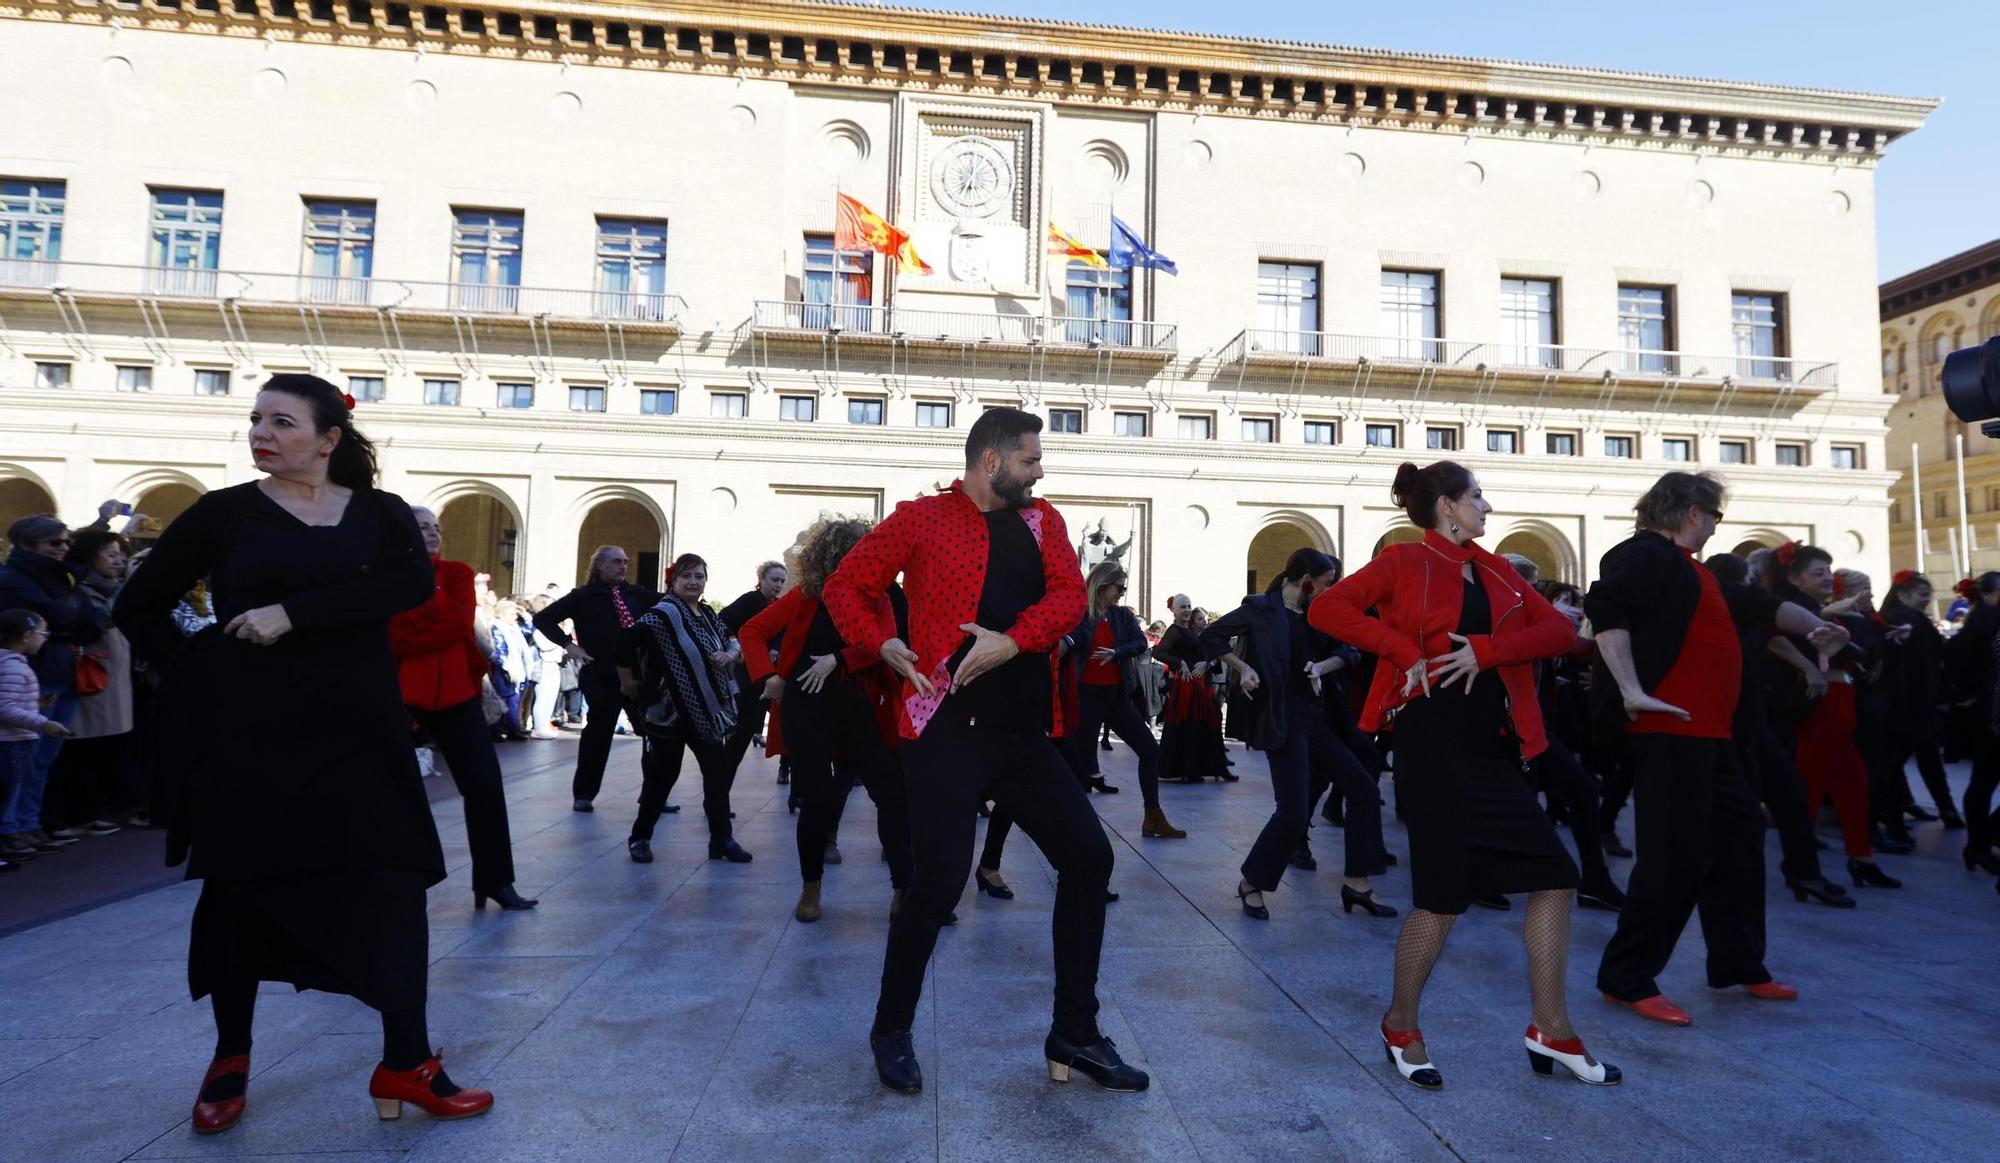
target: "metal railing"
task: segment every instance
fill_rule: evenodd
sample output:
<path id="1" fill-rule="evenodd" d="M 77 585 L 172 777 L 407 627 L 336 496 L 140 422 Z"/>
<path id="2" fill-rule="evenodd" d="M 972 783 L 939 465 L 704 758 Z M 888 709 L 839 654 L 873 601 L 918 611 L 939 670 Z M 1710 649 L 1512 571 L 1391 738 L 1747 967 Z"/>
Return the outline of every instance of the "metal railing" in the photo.
<path id="1" fill-rule="evenodd" d="M 64 292 L 75 295 L 323 306 L 472 316 L 537 317 L 677 326 L 686 304 L 680 296 L 670 293 L 542 288 L 376 278 L 346 278 L 305 274 L 281 274 L 41 260 L 0 260 L 0 291 Z"/>
<path id="2" fill-rule="evenodd" d="M 1565 374 L 1635 376 L 1695 380 L 1787 385 L 1818 390 L 1837 387 L 1837 363 L 1782 357 L 1739 355 L 1715 356 L 1669 351 L 1399 337 L 1327 332 L 1247 329 L 1225 346 L 1225 362 L 1254 361 L 1279 362 L 1309 360 L 1335 364 L 1367 363 L 1475 371 L 1549 372 Z"/>
<path id="3" fill-rule="evenodd" d="M 754 305 L 753 328 L 766 331 L 824 332 L 831 334 L 870 334 L 907 342 L 962 343 L 989 343 L 1090 349 L 1095 348 L 1174 351 L 1178 329 L 1174 325 L 1142 320 L 1104 320 L 1070 316 L 957 312 L 926 309 L 759 299 Z"/>

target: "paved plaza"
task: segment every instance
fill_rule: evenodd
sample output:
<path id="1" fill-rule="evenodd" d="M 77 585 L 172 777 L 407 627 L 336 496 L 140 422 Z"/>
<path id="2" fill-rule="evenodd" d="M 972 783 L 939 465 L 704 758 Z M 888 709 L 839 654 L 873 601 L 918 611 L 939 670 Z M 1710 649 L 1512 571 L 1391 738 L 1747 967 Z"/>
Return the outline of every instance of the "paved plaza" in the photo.
<path id="1" fill-rule="evenodd" d="M 1963 873 L 1950 835 L 1921 824 L 1919 853 L 1883 862 L 1908 882 L 1902 893 L 1863 891 L 1859 910 L 1842 913 L 1770 893 L 1771 967 L 1805 995 L 1793 1005 L 1706 990 L 1696 928 L 1661 983 L 1695 1017 L 1692 1029 L 1666 1029 L 1604 1005 L 1589 986 L 1614 917 L 1578 912 L 1569 973 L 1576 1024 L 1594 1053 L 1624 1068 L 1625 1085 L 1601 1090 L 1531 1074 L 1519 1039 L 1528 1017 L 1520 912 L 1473 911 L 1457 928 L 1427 996 L 1423 1025 L 1448 1087 L 1423 1093 L 1396 1078 L 1377 1037 L 1398 923 L 1339 913 L 1339 830 L 1315 829 L 1321 872 L 1289 873 L 1266 924 L 1243 917 L 1232 894 L 1237 865 L 1269 811 L 1262 759 L 1234 751 L 1241 783 L 1164 789 L 1166 810 L 1193 838 L 1143 841 L 1129 752 L 1105 756 L 1121 795 L 1094 800 L 1118 854 L 1100 989 L 1105 1032 L 1154 1078 L 1150 1092 L 1129 1097 L 1048 1081 L 1039 1053 L 1049 1016 L 1051 872 L 1017 832 L 1004 867 L 1018 900 L 966 897 L 940 942 L 915 1034 L 927 1089 L 910 1098 L 880 1088 L 866 1046 L 890 895 L 865 795 L 856 794 L 841 833 L 845 864 L 828 869 L 822 922 L 791 922 L 798 883 L 791 822 L 769 760 L 746 762 L 734 799 L 750 866 L 707 862 L 696 779 L 685 779 L 655 839 L 656 864 L 633 865 L 623 850 L 637 784 L 637 744 L 621 739 L 596 814 L 572 814 L 567 789 L 573 739 L 505 748 L 520 889 L 543 902 L 533 913 L 473 912 L 459 801 L 434 805 L 452 876 L 431 893 L 431 1027 L 455 1080 L 497 1092 L 493 1112 L 470 1122 L 377 1121 L 364 1089 L 380 1047 L 375 1015 L 350 999 L 266 986 L 259 1004 L 248 1113 L 237 1129 L 211 1140 L 193 1134 L 187 1115 L 214 1037 L 207 1004 L 187 1000 L 184 959 L 196 885 L 159 887 L 0 939 L 0 1162 L 199 1158 L 421 1161 L 1282 1159 L 1980 1159 L 2000 1151 L 2000 904 L 1988 877 Z M 1408 875 L 1392 869 L 1377 895 L 1405 907 Z M 35 892 L 38 869 L 0 880 L 0 894 Z"/>

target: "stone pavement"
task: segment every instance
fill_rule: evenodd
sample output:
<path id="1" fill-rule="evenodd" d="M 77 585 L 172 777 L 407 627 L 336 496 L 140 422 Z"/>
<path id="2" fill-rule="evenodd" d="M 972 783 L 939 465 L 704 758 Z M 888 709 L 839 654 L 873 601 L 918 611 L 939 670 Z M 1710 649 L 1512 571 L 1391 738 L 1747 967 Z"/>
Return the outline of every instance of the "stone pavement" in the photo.
<path id="1" fill-rule="evenodd" d="M 623 852 L 637 780 L 637 744 L 621 739 L 596 814 L 570 812 L 563 741 L 507 749 L 519 887 L 544 903 L 529 914 L 472 911 L 459 801 L 434 805 L 453 873 L 431 893 L 431 1025 L 456 1080 L 497 1091 L 495 1110 L 469 1122 L 377 1121 L 364 1089 L 380 1045 L 375 1015 L 350 999 L 267 986 L 260 1000 L 248 1114 L 235 1130 L 210 1140 L 192 1134 L 187 1113 L 214 1037 L 207 1006 L 185 996 L 186 929 L 197 887 L 179 883 L 0 938 L 0 1163 L 190 1158 L 469 1161 L 789 1159 L 1782 1159 L 1993 1158 L 2000 1121 L 2000 930 L 1991 878 L 1962 872 L 1950 836 L 1921 824 L 1919 853 L 1882 861 L 1908 888 L 1860 892 L 1861 908 L 1842 913 L 1770 893 L 1771 967 L 1805 993 L 1795 1005 L 1706 990 L 1694 927 L 1662 984 L 1696 1019 L 1692 1029 L 1658 1027 L 1602 1004 L 1589 986 L 1613 916 L 1577 914 L 1569 978 L 1577 1026 L 1596 1055 L 1625 1069 L 1625 1086 L 1602 1090 L 1531 1074 L 1519 1039 L 1528 1014 L 1520 913 L 1473 912 L 1457 927 L 1428 992 L 1423 1023 L 1448 1088 L 1424 1093 L 1396 1079 L 1377 1038 L 1397 924 L 1338 912 L 1338 830 L 1314 831 L 1324 871 L 1289 874 L 1267 924 L 1243 918 L 1232 895 L 1237 865 L 1269 810 L 1262 759 L 1234 751 L 1242 783 L 1164 789 L 1165 807 L 1191 840 L 1143 840 L 1129 754 L 1105 756 L 1121 795 L 1095 800 L 1118 855 L 1101 982 L 1104 1030 L 1155 1079 L 1149 1093 L 1127 1097 L 1048 1081 L 1038 1051 L 1048 1020 L 1051 873 L 1018 832 L 1006 855 L 1014 902 L 967 896 L 940 942 L 915 1035 L 928 1087 L 913 1099 L 880 1089 L 865 1045 L 890 896 L 865 795 L 856 794 L 841 834 L 847 862 L 827 871 L 825 919 L 808 927 L 789 920 L 798 887 L 791 823 L 768 761 L 746 763 L 734 800 L 750 866 L 707 862 L 693 765 L 656 837 L 657 864 L 634 866 Z M 1408 876 L 1392 869 L 1377 896 L 1406 906 Z M 33 890 L 32 869 L 0 882 L 0 894 Z"/>

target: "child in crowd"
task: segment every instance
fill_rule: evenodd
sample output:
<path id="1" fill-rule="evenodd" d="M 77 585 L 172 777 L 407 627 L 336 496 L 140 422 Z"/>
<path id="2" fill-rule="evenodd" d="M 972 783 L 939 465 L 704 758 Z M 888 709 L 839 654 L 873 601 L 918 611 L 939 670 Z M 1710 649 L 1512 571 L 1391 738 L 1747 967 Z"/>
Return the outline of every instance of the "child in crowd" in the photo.
<path id="1" fill-rule="evenodd" d="M 48 637 L 48 627 L 41 617 L 27 610 L 13 609 L 0 613 L 0 872 L 17 871 L 23 859 L 32 859 L 38 849 L 35 844 L 18 834 L 22 830 L 13 819 L 17 791 L 34 770 L 36 745 L 42 736 L 61 736 L 69 734 L 62 724 L 42 714 L 40 684 L 28 659 L 42 648 Z"/>

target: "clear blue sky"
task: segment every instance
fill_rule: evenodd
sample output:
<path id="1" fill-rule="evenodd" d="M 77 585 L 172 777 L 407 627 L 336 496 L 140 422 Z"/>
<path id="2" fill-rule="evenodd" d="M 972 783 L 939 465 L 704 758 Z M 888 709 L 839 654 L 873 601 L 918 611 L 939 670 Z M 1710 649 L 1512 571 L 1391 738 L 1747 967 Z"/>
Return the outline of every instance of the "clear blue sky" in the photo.
<path id="1" fill-rule="evenodd" d="M 1860 3 L 1850 0 L 1682 0 L 1666 4 L 1620 4 L 1597 0 L 1342 2 L 1338 0 L 1241 0 L 1232 4 L 1168 0 L 900 0 L 920 6 L 1121 25 L 1821 87 L 1945 99 L 1923 129 L 1891 146 L 1878 171 L 1879 272 L 1886 280 L 2000 236 L 2000 0 L 1942 0 Z"/>

